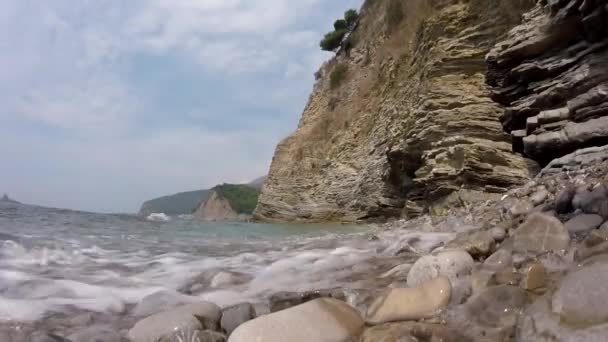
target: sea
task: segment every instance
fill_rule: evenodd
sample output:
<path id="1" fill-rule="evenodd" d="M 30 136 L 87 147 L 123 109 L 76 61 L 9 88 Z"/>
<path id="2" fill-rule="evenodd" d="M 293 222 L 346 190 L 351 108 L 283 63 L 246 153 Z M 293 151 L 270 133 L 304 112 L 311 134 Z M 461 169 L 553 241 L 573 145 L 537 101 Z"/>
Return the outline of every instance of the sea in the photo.
<path id="1" fill-rule="evenodd" d="M 357 288 L 373 286 L 390 269 L 407 261 L 402 255 L 405 245 L 409 253 L 427 253 L 442 242 L 452 237 L 452 233 L 422 233 L 415 230 L 394 230 L 372 225 L 301 225 L 238 223 L 207 223 L 185 218 L 172 218 L 166 222 L 153 222 L 135 215 L 100 214 L 47 208 L 0 201 L 0 325 L 12 323 L 43 324 L 58 316 L 66 318 L 86 314 L 136 318 L 144 310 L 148 315 L 163 307 L 156 304 L 152 310 L 140 307 L 143 300 L 154 297 L 189 302 L 204 300 L 213 302 L 223 307 L 242 302 L 267 303 L 269 297 L 280 291 L 302 291 L 340 287 Z"/>

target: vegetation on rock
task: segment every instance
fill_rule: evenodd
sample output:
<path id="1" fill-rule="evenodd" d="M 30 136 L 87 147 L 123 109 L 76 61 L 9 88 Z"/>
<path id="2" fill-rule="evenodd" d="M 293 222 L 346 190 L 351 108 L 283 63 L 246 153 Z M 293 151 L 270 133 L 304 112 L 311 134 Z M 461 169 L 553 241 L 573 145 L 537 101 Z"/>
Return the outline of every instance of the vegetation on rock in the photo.
<path id="1" fill-rule="evenodd" d="M 348 65 L 342 63 L 337 65 L 336 66 L 333 70 L 330 75 L 330 86 L 333 90 L 334 89 L 341 85 L 344 80 L 347 76 L 348 72 Z"/>
<path id="2" fill-rule="evenodd" d="M 252 214 L 257 204 L 259 194 L 259 190 L 247 185 L 227 184 L 223 184 L 212 189 L 217 192 L 219 196 L 227 200 L 234 211 L 240 214 Z"/>
<path id="3" fill-rule="evenodd" d="M 347 10 L 344 15 L 344 19 L 339 19 L 334 22 L 334 31 L 328 32 L 320 42 L 320 46 L 322 50 L 329 51 L 334 51 L 342 46 L 346 36 L 353 31 L 356 26 L 359 15 L 357 11 L 353 9 Z"/>

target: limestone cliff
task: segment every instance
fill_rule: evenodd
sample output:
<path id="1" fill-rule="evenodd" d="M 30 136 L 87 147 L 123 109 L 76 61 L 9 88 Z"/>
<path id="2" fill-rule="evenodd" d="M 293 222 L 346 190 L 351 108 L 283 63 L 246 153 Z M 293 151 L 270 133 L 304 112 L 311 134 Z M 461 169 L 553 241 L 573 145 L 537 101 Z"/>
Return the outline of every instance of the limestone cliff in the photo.
<path id="1" fill-rule="evenodd" d="M 426 204 L 462 188 L 491 192 L 498 192 L 509 186 L 527 181 L 535 165 L 522 157 L 512 153 L 510 136 L 503 131 L 499 119 L 503 111 L 500 105 L 492 101 L 485 83 L 485 55 L 511 28 L 520 23 L 522 14 L 535 5 L 533 0 L 367 0 L 363 6 L 357 28 L 350 38 L 352 47 L 323 65 L 317 74 L 318 78 L 296 131 L 278 145 L 254 215 L 261 220 L 348 221 L 401 215 L 405 210 L 415 214 Z M 336 78 L 337 69 L 341 71 L 343 80 Z"/>
<path id="2" fill-rule="evenodd" d="M 239 214 L 233 210 L 228 200 L 220 196 L 217 191 L 212 190 L 209 194 L 208 198 L 204 201 L 201 204 L 194 214 L 195 218 L 207 221 L 239 221 Z"/>
<path id="3" fill-rule="evenodd" d="M 524 23 L 512 30 L 507 39 L 496 46 L 488 56 L 487 61 L 489 66 L 488 83 L 494 86 L 493 99 L 508 107 L 501 117 L 503 127 L 513 136 L 513 149 L 537 160 L 555 170 L 576 168 L 582 163 L 592 163 L 608 158 L 606 147 L 600 148 L 608 143 L 608 0 L 546 0 L 539 1 L 536 7 L 525 15 Z M 554 158 L 562 157 L 579 149 L 586 149 L 552 162 Z"/>

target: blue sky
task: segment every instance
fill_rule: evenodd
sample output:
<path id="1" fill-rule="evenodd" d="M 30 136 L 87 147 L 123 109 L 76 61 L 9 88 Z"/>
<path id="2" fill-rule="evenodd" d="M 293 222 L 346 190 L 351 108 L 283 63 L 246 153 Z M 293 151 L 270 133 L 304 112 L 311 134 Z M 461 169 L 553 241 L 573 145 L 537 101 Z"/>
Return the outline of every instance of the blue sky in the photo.
<path id="1" fill-rule="evenodd" d="M 294 130 L 314 81 L 313 73 L 330 54 L 320 51 L 317 42 L 346 8 L 360 8 L 361 0 L 2 0 L 0 4 L 0 142 L 0 190 L 21 201 L 43 205 L 104 212 L 135 212 L 143 200 L 166 194 L 209 187 L 222 182 L 245 182 L 266 173 L 277 142 Z"/>

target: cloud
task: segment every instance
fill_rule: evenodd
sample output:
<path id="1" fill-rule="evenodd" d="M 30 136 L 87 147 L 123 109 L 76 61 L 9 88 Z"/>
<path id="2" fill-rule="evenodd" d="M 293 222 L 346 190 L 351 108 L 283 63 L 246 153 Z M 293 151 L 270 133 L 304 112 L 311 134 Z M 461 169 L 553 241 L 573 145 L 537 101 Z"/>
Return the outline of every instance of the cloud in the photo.
<path id="1" fill-rule="evenodd" d="M 252 179 L 265 173 L 277 142 L 294 129 L 313 82 L 313 72 L 329 54 L 319 51 L 318 41 L 335 17 L 361 0 L 82 0 L 6 0 L 0 2 L 0 93 L 0 153 L 5 156 L 0 173 L 0 192 L 6 191 L 23 200 L 47 205 L 99 211 L 136 211 L 141 201 L 151 197 L 180 191 L 208 187 L 220 182 Z"/>

